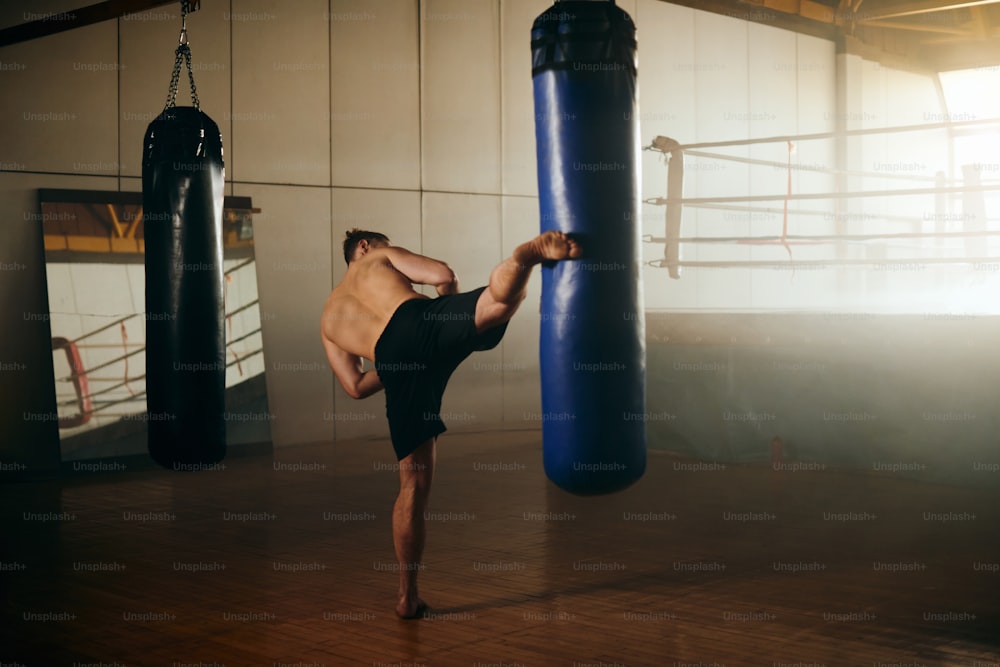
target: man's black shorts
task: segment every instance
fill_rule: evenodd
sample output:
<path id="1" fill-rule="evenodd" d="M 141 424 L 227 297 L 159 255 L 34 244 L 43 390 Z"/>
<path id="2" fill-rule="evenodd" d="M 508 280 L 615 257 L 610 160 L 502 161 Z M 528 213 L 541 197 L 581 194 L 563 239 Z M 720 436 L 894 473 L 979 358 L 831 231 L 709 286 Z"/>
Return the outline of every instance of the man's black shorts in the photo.
<path id="1" fill-rule="evenodd" d="M 375 346 L 375 367 L 385 392 L 387 417 L 393 446 L 398 459 L 402 460 L 416 449 L 421 443 L 446 431 L 440 415 L 442 398 L 449 378 L 460 363 L 473 352 L 491 349 L 498 345 L 506 330 L 506 322 L 477 335 L 475 327 L 476 304 L 485 286 L 472 291 L 430 299 L 416 298 L 405 302 L 398 307 Z"/>

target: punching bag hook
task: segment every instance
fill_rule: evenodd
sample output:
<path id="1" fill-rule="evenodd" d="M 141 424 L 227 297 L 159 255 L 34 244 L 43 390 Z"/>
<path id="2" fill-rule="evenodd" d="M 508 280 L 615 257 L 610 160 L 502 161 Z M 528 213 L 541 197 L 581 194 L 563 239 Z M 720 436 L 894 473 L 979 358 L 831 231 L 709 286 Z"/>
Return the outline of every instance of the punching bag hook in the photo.
<path id="1" fill-rule="evenodd" d="M 181 16 L 182 20 L 179 41 L 179 45 L 185 46 L 189 43 L 188 38 L 186 24 L 186 14 L 199 10 L 200 8 L 200 0 L 181 0 Z"/>

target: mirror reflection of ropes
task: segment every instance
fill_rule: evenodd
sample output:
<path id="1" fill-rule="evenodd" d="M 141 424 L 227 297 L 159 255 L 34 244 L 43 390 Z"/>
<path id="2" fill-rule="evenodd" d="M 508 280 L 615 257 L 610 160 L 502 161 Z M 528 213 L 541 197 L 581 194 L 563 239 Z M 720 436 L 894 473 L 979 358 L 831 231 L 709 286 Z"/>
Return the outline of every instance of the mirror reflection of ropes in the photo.
<path id="1" fill-rule="evenodd" d="M 113 318 L 111 322 L 71 340 L 64 337 L 53 337 L 53 351 L 65 350 L 70 374 L 56 378 L 57 384 L 68 383 L 74 388 L 71 393 L 57 393 L 57 409 L 77 408 L 73 414 L 60 417 L 60 429 L 75 428 L 90 423 L 93 416 L 122 418 L 134 416 L 135 412 L 108 412 L 113 407 L 145 400 L 146 391 L 133 388 L 131 384 L 146 379 L 146 374 L 131 375 L 129 359 L 146 352 L 145 341 L 129 343 L 129 320 L 144 317 L 144 313 L 119 314 L 63 312 L 52 311 L 51 315 Z M 250 340 L 262 333 L 259 325 L 237 336 L 233 317 L 260 305 L 258 298 L 228 310 L 226 317 L 230 325 L 227 347 L 233 358 L 225 367 L 236 366 L 239 377 L 246 377 L 245 361 L 262 353 L 262 343 Z M 86 341 L 116 326 L 120 333 L 122 354 L 89 368 L 84 367 L 82 352 L 91 349 L 118 347 L 119 343 L 91 343 Z M 255 272 L 255 261 L 251 258 L 228 269 L 225 274 L 228 284 L 235 281 L 240 270 Z M 122 374 L 104 377 L 92 373 L 111 367 L 119 363 L 125 365 Z M 113 383 L 100 389 L 91 390 L 94 383 Z M 114 394 L 123 388 L 130 396 L 120 397 Z M 247 342 L 252 343 L 241 350 L 241 345 Z"/>
<path id="2" fill-rule="evenodd" d="M 224 308 L 228 313 L 226 317 L 228 332 L 227 339 L 231 340 L 233 336 L 233 317 L 235 313 L 228 312 L 228 297 L 229 287 L 232 282 L 232 276 L 231 272 L 226 272 L 225 277 L 223 299 Z M 230 346 L 229 352 L 233 355 L 239 376 L 243 377 L 243 370 L 240 361 L 240 357 L 236 349 Z"/>
<path id="3" fill-rule="evenodd" d="M 125 387 L 129 392 L 131 396 L 135 397 L 135 391 L 131 389 L 128 383 L 129 378 L 128 377 L 129 372 L 128 367 L 128 353 L 127 346 L 128 336 L 126 326 L 124 320 L 121 323 L 121 332 L 124 360 L 123 383 Z"/>

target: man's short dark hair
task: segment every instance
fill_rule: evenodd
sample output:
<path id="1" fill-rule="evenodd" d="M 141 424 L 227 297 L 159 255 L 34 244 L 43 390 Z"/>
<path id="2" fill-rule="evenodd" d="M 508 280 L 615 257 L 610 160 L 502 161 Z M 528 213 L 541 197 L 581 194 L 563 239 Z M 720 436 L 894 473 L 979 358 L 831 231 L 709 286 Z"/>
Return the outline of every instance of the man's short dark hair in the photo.
<path id="1" fill-rule="evenodd" d="M 389 238 L 382 233 L 362 230 L 354 228 L 346 232 L 346 237 L 343 244 L 344 257 L 347 264 L 349 264 L 358 245 L 362 241 L 380 241 L 389 242 Z"/>

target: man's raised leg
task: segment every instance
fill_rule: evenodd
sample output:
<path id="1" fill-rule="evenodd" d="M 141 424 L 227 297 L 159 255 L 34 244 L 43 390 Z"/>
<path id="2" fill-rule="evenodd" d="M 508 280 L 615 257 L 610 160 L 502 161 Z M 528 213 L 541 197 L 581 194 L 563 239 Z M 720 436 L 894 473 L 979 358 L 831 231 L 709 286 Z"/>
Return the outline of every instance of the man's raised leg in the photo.
<path id="1" fill-rule="evenodd" d="M 423 443 L 409 455 L 399 462 L 400 490 L 393 511 L 393 540 L 399 566 L 399 597 L 396 607 L 396 614 L 403 618 L 419 618 L 427 606 L 418 596 L 417 585 L 418 570 L 422 567 L 422 556 L 425 540 L 424 513 L 427 507 L 435 463 L 435 437 Z"/>
<path id="2" fill-rule="evenodd" d="M 545 261 L 555 261 L 580 257 L 583 251 L 575 240 L 558 231 L 550 231 L 542 234 L 516 248 L 511 256 L 502 262 L 492 271 L 488 288 L 484 290 L 477 303 L 475 318 L 476 329 L 479 333 L 509 321 L 526 295 L 526 286 L 533 267 Z"/>

